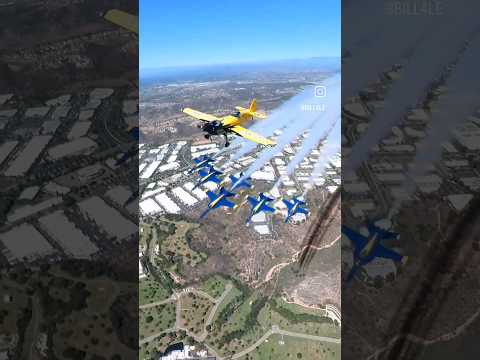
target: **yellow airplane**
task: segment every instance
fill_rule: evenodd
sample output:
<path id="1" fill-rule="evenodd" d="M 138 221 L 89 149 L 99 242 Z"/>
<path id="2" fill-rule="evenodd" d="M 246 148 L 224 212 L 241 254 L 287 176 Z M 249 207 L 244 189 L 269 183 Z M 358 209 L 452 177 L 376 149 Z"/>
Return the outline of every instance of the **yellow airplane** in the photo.
<path id="1" fill-rule="evenodd" d="M 205 132 L 205 138 L 209 139 L 213 135 L 223 135 L 225 139 L 225 147 L 229 147 L 229 143 L 227 134 L 232 133 L 259 144 L 266 146 L 272 146 L 276 144 L 274 142 L 242 126 L 244 124 L 253 120 L 253 118 L 263 119 L 267 116 L 256 111 L 256 101 L 254 98 L 248 109 L 238 106 L 235 107 L 237 111 L 232 114 L 222 117 L 218 117 L 208 114 L 189 108 L 184 108 L 183 112 L 195 118 L 204 122 L 204 123 L 197 126 Z"/>

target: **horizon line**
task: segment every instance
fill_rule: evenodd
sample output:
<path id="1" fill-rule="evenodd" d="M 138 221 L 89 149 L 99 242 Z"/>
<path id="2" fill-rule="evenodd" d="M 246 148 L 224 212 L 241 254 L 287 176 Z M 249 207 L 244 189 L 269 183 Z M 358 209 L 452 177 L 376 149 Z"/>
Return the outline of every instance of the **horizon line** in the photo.
<path id="1" fill-rule="evenodd" d="M 212 63 L 205 64 L 185 65 L 180 65 L 176 66 L 170 65 L 171 66 L 148 67 L 139 67 L 139 72 L 144 71 L 156 71 L 176 69 L 181 69 L 201 67 L 220 66 L 242 65 L 257 64 L 277 62 L 288 61 L 298 61 L 316 59 L 341 59 L 340 55 L 328 55 L 324 56 L 315 56 L 303 58 L 288 58 L 267 60 L 236 62 Z"/>

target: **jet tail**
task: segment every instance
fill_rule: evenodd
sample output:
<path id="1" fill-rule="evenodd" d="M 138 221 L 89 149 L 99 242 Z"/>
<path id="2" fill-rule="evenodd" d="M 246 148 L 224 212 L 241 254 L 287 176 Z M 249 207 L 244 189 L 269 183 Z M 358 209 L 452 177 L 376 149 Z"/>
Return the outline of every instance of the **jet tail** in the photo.
<path id="1" fill-rule="evenodd" d="M 250 105 L 249 110 L 250 113 L 254 113 L 256 112 L 257 104 L 256 99 L 253 99 Z"/>
<path id="2" fill-rule="evenodd" d="M 236 109 L 249 115 L 256 118 L 261 119 L 265 119 L 266 117 L 266 115 L 262 113 L 256 111 L 257 109 L 257 103 L 256 99 L 253 99 L 248 109 L 246 109 L 242 107 L 237 106 Z"/>

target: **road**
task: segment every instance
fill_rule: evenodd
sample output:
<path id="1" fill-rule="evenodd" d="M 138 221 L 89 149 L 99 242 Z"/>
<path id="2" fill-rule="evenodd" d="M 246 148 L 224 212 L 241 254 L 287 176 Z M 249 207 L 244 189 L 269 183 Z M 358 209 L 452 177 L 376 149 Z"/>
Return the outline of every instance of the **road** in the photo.
<path id="1" fill-rule="evenodd" d="M 151 335 L 141 340 L 140 345 L 154 340 L 162 334 L 176 331 L 183 330 L 190 336 L 207 347 L 210 353 L 214 355 L 219 360 L 223 360 L 227 359 L 217 355 L 216 350 L 204 342 L 208 334 L 206 327 L 211 324 L 217 312 L 220 305 L 225 299 L 228 294 L 233 288 L 232 283 L 227 283 L 224 291 L 220 297 L 214 298 L 204 291 L 192 288 L 187 288 L 178 293 L 174 293 L 170 298 L 163 300 L 139 306 L 143 309 L 163 304 L 176 301 L 176 318 L 175 327 L 167 329 Z M 212 301 L 214 305 L 209 314 L 204 326 L 202 334 L 194 334 L 182 326 L 181 321 L 181 295 L 191 292 L 203 296 Z M 253 351 L 272 335 L 276 334 L 308 340 L 340 344 L 341 340 L 337 338 L 326 337 L 293 332 L 281 329 L 275 325 L 249 347 L 238 353 L 228 358 L 229 359 L 238 359 Z M 337 237 L 333 242 L 324 247 L 332 246 L 341 237 Z M 296 253 L 294 259 L 299 255 Z"/>
<path id="2" fill-rule="evenodd" d="M 144 345 L 143 344 L 154 340 L 161 335 L 167 333 L 175 332 L 177 330 L 174 328 L 170 328 L 154 334 L 153 334 L 140 340 L 140 345 Z"/>
<path id="3" fill-rule="evenodd" d="M 154 340 L 161 335 L 166 333 L 175 332 L 179 330 L 184 330 L 188 335 L 193 337 L 197 342 L 203 342 L 208 334 L 206 328 L 213 320 L 220 304 L 222 303 L 228 294 L 233 288 L 232 283 L 226 284 L 225 289 L 221 296 L 215 299 L 206 292 L 192 288 L 186 288 L 181 292 L 175 293 L 169 298 L 164 300 L 142 305 L 141 304 L 140 309 L 144 309 L 176 301 L 176 316 L 175 327 L 163 330 L 144 338 L 139 341 L 140 345 L 141 345 Z M 215 304 L 210 312 L 206 322 L 205 323 L 203 333 L 199 335 L 190 333 L 188 329 L 184 328 L 181 324 L 181 295 L 191 292 L 204 296 Z M 208 344 L 204 344 L 212 354 L 213 354 L 219 359 L 221 359 L 213 348 L 212 349 Z"/>
<path id="4" fill-rule="evenodd" d="M 224 291 L 220 297 L 214 301 L 215 303 L 214 307 L 212 308 L 204 325 L 204 330 L 203 334 L 198 337 L 202 339 L 203 342 L 208 334 L 207 327 L 207 326 L 211 324 L 220 305 L 228 294 L 232 289 L 233 287 L 231 283 L 228 283 L 226 286 Z"/>
<path id="5" fill-rule="evenodd" d="M 41 319 L 41 308 L 39 296 L 35 294 L 31 297 L 32 303 L 32 317 L 26 332 L 25 331 L 25 336 L 22 353 L 22 358 L 29 359 L 33 359 L 33 353 L 37 339 L 38 333 L 40 329 L 39 327 Z"/>
<path id="6" fill-rule="evenodd" d="M 157 306 L 166 304 L 172 302 L 173 302 L 177 299 L 176 295 L 173 295 L 169 298 L 164 300 L 146 304 L 142 305 L 139 306 L 140 309 L 146 309 Z"/>

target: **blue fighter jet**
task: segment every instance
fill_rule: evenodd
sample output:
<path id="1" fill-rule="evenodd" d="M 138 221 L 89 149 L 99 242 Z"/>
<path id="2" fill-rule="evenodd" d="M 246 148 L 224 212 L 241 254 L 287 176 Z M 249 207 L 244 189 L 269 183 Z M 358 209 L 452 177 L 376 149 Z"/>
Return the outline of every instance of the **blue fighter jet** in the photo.
<path id="1" fill-rule="evenodd" d="M 232 187 L 231 185 L 231 190 L 233 190 L 239 188 L 245 188 L 250 189 L 252 188 L 251 179 L 250 177 L 240 181 L 240 180 L 244 175 L 243 171 L 242 173 L 240 173 L 239 177 L 233 176 L 235 175 L 230 175 L 229 177 L 231 181 Z"/>
<path id="2" fill-rule="evenodd" d="M 211 191 L 207 191 L 207 194 L 210 200 L 208 207 L 203 213 L 200 218 L 204 218 L 211 210 L 221 207 L 233 208 L 235 205 L 234 203 L 228 200 L 228 198 L 235 195 L 235 194 L 228 191 L 223 187 L 221 187 L 217 194 Z"/>
<path id="3" fill-rule="evenodd" d="M 210 181 L 215 183 L 219 185 L 222 181 L 218 176 L 223 174 L 224 173 L 218 170 L 217 170 L 212 166 L 208 166 L 208 171 L 204 168 L 199 171 L 200 179 L 194 187 L 193 189 L 197 188 L 197 187 Z"/>
<path id="4" fill-rule="evenodd" d="M 268 197 L 263 193 L 259 193 L 259 199 L 253 198 L 255 197 L 248 196 L 247 200 L 251 204 L 252 208 L 249 216 L 246 222 L 249 223 L 254 215 L 261 212 L 267 212 L 274 213 L 275 209 L 267 205 L 269 203 L 275 199 Z"/>
<path id="5" fill-rule="evenodd" d="M 405 263 L 408 257 L 399 254 L 385 247 L 381 244 L 381 240 L 391 240 L 400 238 L 398 234 L 385 230 L 377 226 L 372 223 L 368 223 L 367 226 L 369 234 L 368 237 L 362 235 L 346 226 L 342 225 L 342 232 L 352 241 L 354 248 L 354 264 L 347 278 L 347 282 L 352 280 L 359 268 L 367 264 L 378 257 L 382 258 L 391 259 L 397 262 Z"/>
<path id="6" fill-rule="evenodd" d="M 307 210 L 308 209 L 301 207 L 305 205 L 305 202 L 297 198 L 293 198 L 291 202 L 285 199 L 282 200 L 285 205 L 287 206 L 288 212 L 287 216 L 285 220 L 285 223 L 287 223 L 291 217 L 298 213 L 301 213 L 306 215 L 310 212 Z"/>
<path id="7" fill-rule="evenodd" d="M 189 170 L 188 173 L 190 173 L 190 174 L 196 171 L 204 168 L 211 165 L 214 161 L 214 160 L 206 155 L 196 158 L 193 159 L 196 165 Z"/>

